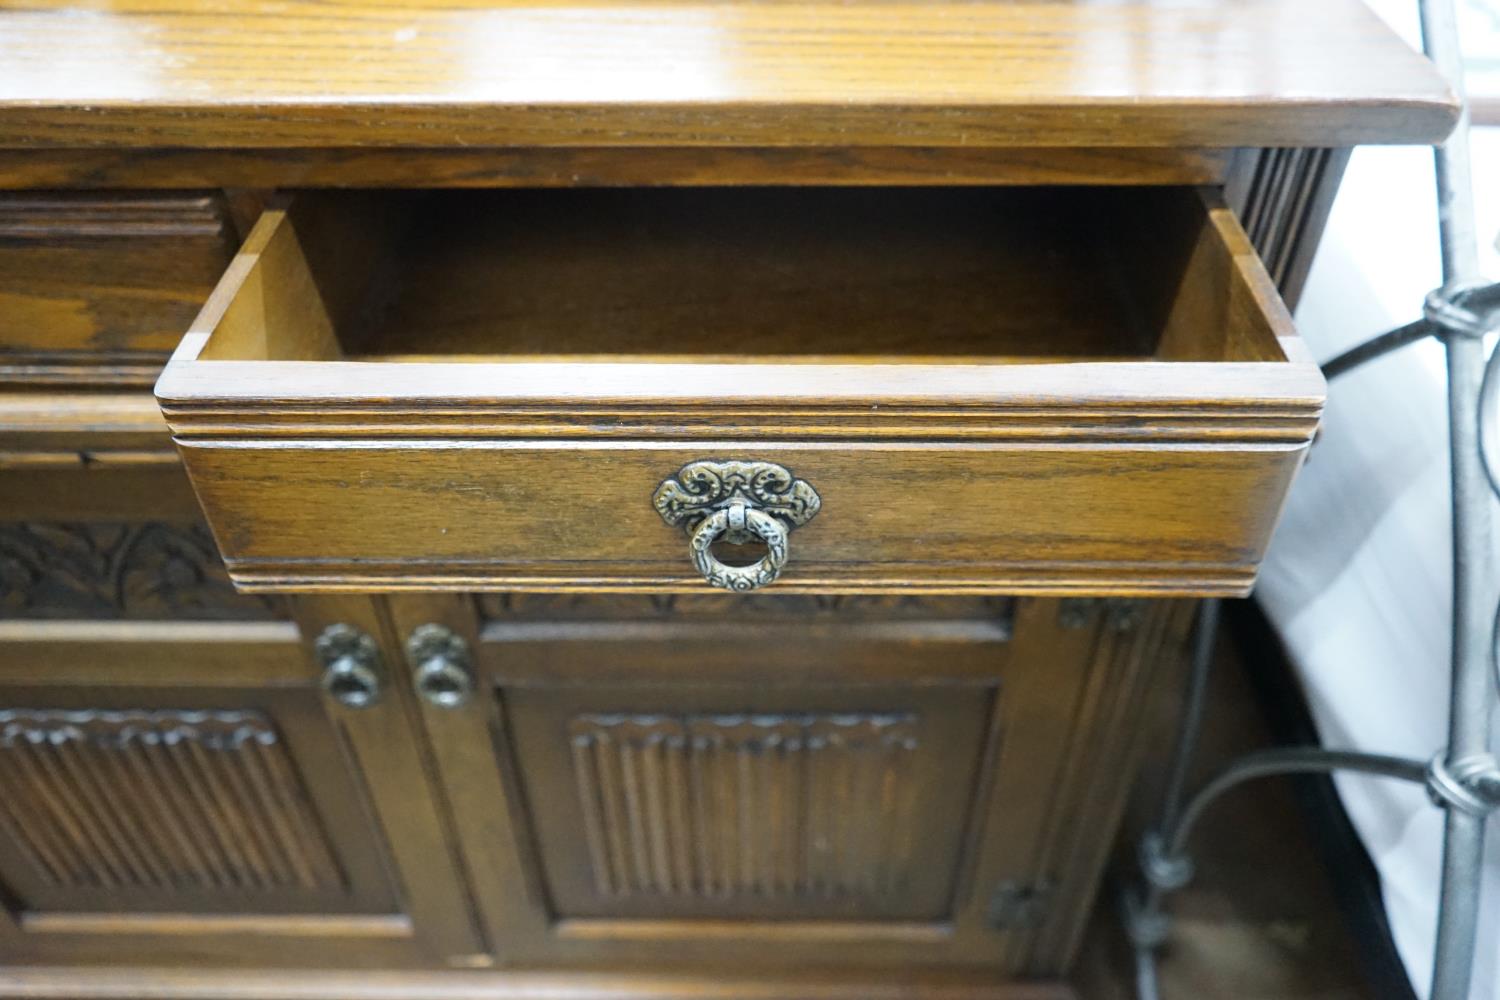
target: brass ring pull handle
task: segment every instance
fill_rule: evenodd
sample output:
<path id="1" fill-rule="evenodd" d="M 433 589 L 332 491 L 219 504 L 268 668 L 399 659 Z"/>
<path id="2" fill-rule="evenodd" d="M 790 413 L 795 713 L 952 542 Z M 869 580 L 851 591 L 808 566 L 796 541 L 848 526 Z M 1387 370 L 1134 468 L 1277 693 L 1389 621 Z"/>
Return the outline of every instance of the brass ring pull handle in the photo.
<path id="1" fill-rule="evenodd" d="M 746 461 L 698 461 L 683 467 L 675 476 L 662 482 L 652 499 L 656 510 L 669 525 L 685 527 L 690 533 L 689 551 L 695 566 L 710 585 L 737 592 L 751 591 L 778 579 L 788 559 L 788 532 L 812 519 L 821 507 L 821 499 L 811 485 L 793 476 L 787 469 L 774 463 Z M 767 548 L 765 556 L 749 566 L 730 566 L 716 558 L 710 548 L 720 540 L 741 545 L 759 539 Z"/>
<path id="2" fill-rule="evenodd" d="M 315 652 L 324 669 L 322 685 L 329 695 L 346 707 L 361 709 L 374 705 L 380 698 L 383 680 L 377 644 L 368 634 L 352 626 L 340 623 L 328 626 L 319 635 L 315 643 Z"/>
<path id="3" fill-rule="evenodd" d="M 433 623 L 416 627 L 408 638 L 407 651 L 413 670 L 413 683 L 419 695 L 430 704 L 443 708 L 457 708 L 468 702 L 475 688 L 468 647 L 463 638 L 444 626 Z"/>
<path id="4" fill-rule="evenodd" d="M 690 550 L 694 564 L 710 585 L 734 591 L 749 591 L 770 583 L 778 578 L 787 560 L 788 530 L 775 518 L 736 500 L 729 508 L 716 511 L 700 522 L 690 539 Z M 765 543 L 768 552 L 760 560 L 749 566 L 730 566 L 717 559 L 711 552 L 712 544 L 736 531 L 753 533 Z"/>

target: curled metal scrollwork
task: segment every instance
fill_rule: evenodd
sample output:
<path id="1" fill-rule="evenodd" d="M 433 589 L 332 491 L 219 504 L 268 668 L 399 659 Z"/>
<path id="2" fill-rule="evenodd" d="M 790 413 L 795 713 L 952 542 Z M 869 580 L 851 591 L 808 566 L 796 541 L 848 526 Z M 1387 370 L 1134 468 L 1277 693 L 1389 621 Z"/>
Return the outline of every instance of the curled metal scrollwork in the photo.
<path id="1" fill-rule="evenodd" d="M 821 508 L 821 500 L 813 487 L 776 463 L 749 461 L 704 461 L 690 463 L 659 485 L 653 499 L 654 507 L 667 524 L 686 528 L 691 533 L 689 552 L 696 567 L 710 585 L 738 592 L 753 590 L 777 580 L 788 558 L 788 531 L 808 522 Z M 715 557 L 711 546 L 722 540 L 737 545 L 759 540 L 767 547 L 766 555 L 749 566 L 729 566 Z"/>

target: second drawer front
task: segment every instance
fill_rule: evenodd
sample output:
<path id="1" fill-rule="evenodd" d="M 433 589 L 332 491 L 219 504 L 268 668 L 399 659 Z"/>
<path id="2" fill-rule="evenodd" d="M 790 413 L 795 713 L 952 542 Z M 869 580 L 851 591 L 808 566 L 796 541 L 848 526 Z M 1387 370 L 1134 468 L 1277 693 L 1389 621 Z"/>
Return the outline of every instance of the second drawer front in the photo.
<path id="1" fill-rule="evenodd" d="M 789 535 L 789 557 L 777 590 L 1201 593 L 1233 594 L 1248 591 L 1283 495 L 1305 449 L 1299 446 L 960 444 L 696 444 L 483 442 L 280 442 L 263 446 L 184 440 L 183 455 L 235 580 L 257 589 L 613 589 L 699 590 L 707 587 L 689 556 L 687 532 L 667 525 L 653 507 L 653 492 L 687 464 L 707 459 L 774 461 L 814 487 L 823 501 L 817 516 Z"/>
<path id="2" fill-rule="evenodd" d="M 45 192 L 0 194 L 0 385 L 149 385 L 231 259 L 237 242 L 225 200 L 213 192 Z"/>

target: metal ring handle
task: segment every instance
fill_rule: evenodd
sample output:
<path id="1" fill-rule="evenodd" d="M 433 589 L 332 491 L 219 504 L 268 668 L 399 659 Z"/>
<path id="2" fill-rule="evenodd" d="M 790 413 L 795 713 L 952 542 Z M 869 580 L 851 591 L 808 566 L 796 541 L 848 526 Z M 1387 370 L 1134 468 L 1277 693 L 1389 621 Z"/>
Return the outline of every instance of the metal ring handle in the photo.
<path id="1" fill-rule="evenodd" d="M 737 592 L 750 591 L 775 581 L 784 567 L 788 556 L 788 531 L 778 519 L 743 503 L 734 503 L 707 516 L 690 536 L 690 553 L 694 564 L 710 585 Z M 746 532 L 761 539 L 767 547 L 767 554 L 753 564 L 741 567 L 725 565 L 710 552 L 712 544 L 727 535 L 743 536 Z"/>
<path id="2" fill-rule="evenodd" d="M 738 593 L 753 590 L 777 580 L 786 563 L 789 532 L 811 520 L 821 508 L 821 499 L 810 483 L 796 477 L 788 468 L 771 462 L 733 459 L 705 459 L 685 464 L 675 475 L 661 482 L 652 498 L 654 508 L 667 524 L 686 529 L 690 535 L 689 553 L 697 569 L 710 585 Z M 758 537 L 768 548 L 767 554 L 751 566 L 735 567 L 720 562 L 709 550 L 719 540 L 741 545 Z"/>
<path id="3" fill-rule="evenodd" d="M 474 686 L 472 676 L 464 667 L 441 656 L 429 658 L 417 666 L 415 673 L 415 684 L 420 695 L 428 702 L 439 707 L 452 708 L 464 704 L 472 694 Z"/>
<path id="4" fill-rule="evenodd" d="M 380 695 L 380 678 L 378 673 L 368 665 L 349 655 L 336 660 L 324 671 L 323 686 L 333 698 L 343 705 L 353 708 L 366 708 L 378 702 Z"/>
<path id="5" fill-rule="evenodd" d="M 339 703 L 347 707 L 359 709 L 370 707 L 379 701 L 382 687 L 382 676 L 377 645 L 368 634 L 349 625 L 340 623 L 328 626 L 316 639 L 315 649 L 324 671 L 321 681 L 324 690 Z"/>
<path id="6" fill-rule="evenodd" d="M 430 704 L 443 708 L 455 708 L 464 705 L 473 694 L 475 686 L 467 644 L 462 637 L 446 627 L 435 623 L 430 623 L 415 628 L 407 641 L 407 652 L 413 666 L 413 683 L 419 695 Z"/>

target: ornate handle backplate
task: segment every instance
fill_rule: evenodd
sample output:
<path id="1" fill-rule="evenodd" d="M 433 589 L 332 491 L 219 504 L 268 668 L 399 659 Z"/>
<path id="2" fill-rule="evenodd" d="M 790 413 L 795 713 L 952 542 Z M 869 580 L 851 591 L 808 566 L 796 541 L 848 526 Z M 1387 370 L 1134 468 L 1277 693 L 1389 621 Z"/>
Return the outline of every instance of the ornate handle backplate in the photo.
<path id="1" fill-rule="evenodd" d="M 733 591 L 750 591 L 777 580 L 788 559 L 788 532 L 812 519 L 821 507 L 820 497 L 810 484 L 793 476 L 785 467 L 770 462 L 705 460 L 688 464 L 659 486 L 653 498 L 655 508 L 668 525 L 684 527 L 690 534 L 689 552 L 696 567 L 710 585 Z M 710 549 L 719 540 L 741 545 L 759 539 L 767 548 L 765 556 L 748 566 L 729 566 L 715 557 Z"/>

